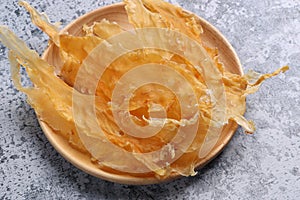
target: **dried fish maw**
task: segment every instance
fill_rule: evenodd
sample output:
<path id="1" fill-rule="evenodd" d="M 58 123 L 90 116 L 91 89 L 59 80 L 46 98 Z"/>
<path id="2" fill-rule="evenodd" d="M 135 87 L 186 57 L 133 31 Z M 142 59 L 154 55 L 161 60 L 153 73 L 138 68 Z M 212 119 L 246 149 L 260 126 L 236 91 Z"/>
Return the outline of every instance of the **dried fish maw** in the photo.
<path id="1" fill-rule="evenodd" d="M 74 123 L 72 120 L 72 106 L 71 102 L 72 92 L 72 88 L 68 87 L 62 80 L 55 76 L 53 67 L 40 58 L 36 52 L 29 50 L 25 43 L 18 38 L 9 30 L 5 27 L 1 26 L 0 29 L 0 41 L 10 49 L 9 58 L 11 65 L 12 79 L 19 90 L 27 94 L 28 101 L 35 110 L 40 119 L 46 123 L 55 131 L 65 136 L 75 148 L 86 152 L 85 149 L 77 135 L 74 135 L 75 130 Z M 34 87 L 26 88 L 21 86 L 19 72 L 20 64 L 25 67 L 29 77 L 34 85 Z"/>
<path id="2" fill-rule="evenodd" d="M 37 10 L 32 7 L 25 1 L 20 1 L 19 4 L 25 8 L 30 14 L 31 16 L 32 22 L 50 37 L 53 42 L 57 45 L 59 45 L 58 36 L 58 34 L 59 30 L 58 25 L 54 25 L 50 23 L 47 15 L 43 13 L 39 13 Z"/>
<path id="3" fill-rule="evenodd" d="M 99 37 L 88 36 L 78 37 L 62 34 L 63 35 L 59 35 L 60 47 L 60 52 L 61 58 L 63 61 L 63 66 L 59 75 L 60 76 L 61 76 L 64 81 L 70 85 L 73 86 L 78 70 L 79 67 L 81 66 L 82 62 L 92 50 L 102 42 L 102 39 L 98 38 Z"/>
<path id="4" fill-rule="evenodd" d="M 85 35 L 93 35 L 101 38 L 102 39 L 108 39 L 108 38 L 113 36 L 114 35 L 121 33 L 123 30 L 117 23 L 108 21 L 107 19 L 104 19 L 99 22 L 94 22 L 92 26 L 83 25 L 83 30 L 85 33 Z"/>
<path id="5" fill-rule="evenodd" d="M 105 20 L 83 27 L 84 36 L 72 36 L 58 31 L 57 27 L 51 24 L 45 15 L 39 13 L 25 2 L 21 3 L 30 13 L 34 23 L 49 35 L 51 39 L 59 49 L 63 64 L 60 74 L 55 75 L 53 67 L 38 57 L 37 53 L 28 49 L 24 43 L 5 27 L 0 27 L 0 39 L 10 50 L 9 56 L 11 63 L 12 79 L 19 90 L 27 94 L 29 102 L 35 110 L 40 119 L 46 123 L 57 133 L 65 136 L 73 146 L 89 155 L 101 168 L 113 173 L 122 173 L 134 176 L 153 176 L 163 179 L 175 173 L 185 176 L 194 175 L 197 163 L 210 152 L 224 126 L 231 120 L 240 124 L 248 134 L 254 132 L 254 124 L 243 117 L 246 95 L 255 92 L 264 80 L 287 70 L 286 66 L 271 74 L 261 75 L 252 73 L 242 76 L 228 72 L 224 66 L 219 62 L 217 49 L 207 47 L 202 44 L 201 37 L 202 29 L 197 17 L 184 11 L 180 8 L 159 0 L 125 0 L 128 17 L 135 29 L 134 33 L 124 31 L 118 24 Z M 20 82 L 19 67 L 24 66 L 34 86 L 30 88 L 23 88 Z M 154 135 L 142 136 L 149 130 L 158 130 Z M 192 53 L 191 49 L 197 50 L 197 54 Z M 128 91 L 131 95 L 121 96 Z"/>
<path id="6" fill-rule="evenodd" d="M 161 28 L 169 28 L 173 30 L 179 31 L 186 35 L 196 39 L 200 39 L 200 35 L 203 31 L 198 19 L 194 14 L 187 13 L 181 8 L 166 2 L 159 0 L 124 0 L 126 7 L 125 7 L 127 11 L 129 20 L 136 28 L 156 27 Z"/>

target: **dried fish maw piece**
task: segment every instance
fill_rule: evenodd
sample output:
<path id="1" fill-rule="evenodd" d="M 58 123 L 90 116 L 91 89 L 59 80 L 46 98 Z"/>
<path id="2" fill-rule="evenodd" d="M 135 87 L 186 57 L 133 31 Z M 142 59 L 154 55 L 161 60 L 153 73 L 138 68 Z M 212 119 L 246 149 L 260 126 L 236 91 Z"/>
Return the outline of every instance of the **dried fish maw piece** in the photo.
<path id="1" fill-rule="evenodd" d="M 247 132 L 253 132 L 255 129 L 252 122 L 246 120 L 243 116 L 244 111 L 245 113 L 246 105 L 246 97 L 243 95 L 244 91 L 247 87 L 247 82 L 244 78 L 239 75 L 233 74 L 226 72 L 224 72 L 223 81 L 225 87 L 226 95 L 226 104 L 227 116 L 228 120 L 232 119 L 237 123 L 243 127 Z"/>
<path id="2" fill-rule="evenodd" d="M 138 119 L 145 123 L 145 121 L 142 116 L 149 118 L 149 111 L 152 104 L 158 104 L 164 107 L 168 118 L 180 121 L 180 110 L 177 109 L 179 105 L 175 95 L 170 91 L 166 90 L 161 86 L 154 84 L 150 84 L 140 88 L 135 92 L 130 100 L 130 103 L 128 109 L 134 115 L 136 120 Z M 111 101 L 112 92 L 116 83 L 120 78 L 122 74 L 126 74 L 131 69 L 150 62 L 153 63 L 158 63 L 169 66 L 183 73 L 183 71 L 177 63 L 165 60 L 158 54 L 144 54 L 143 58 L 136 59 L 142 50 L 138 50 L 137 52 L 132 52 L 121 57 L 111 64 L 111 66 L 104 72 L 100 81 L 107 84 L 110 94 L 106 94 L 109 98 L 107 104 Z M 142 152 L 146 152 L 150 150 L 153 150 L 169 141 L 176 133 L 176 127 L 175 125 L 172 131 L 171 123 L 167 128 L 164 128 L 154 136 L 146 139 L 130 137 L 127 132 L 123 132 L 121 139 L 125 142 L 132 140 L 136 141 L 131 143 L 139 148 L 134 151 Z M 199 83 L 202 88 L 202 83 L 195 79 L 193 79 L 193 76 L 188 74 L 184 77 L 191 79 L 196 83 L 190 83 L 198 87 Z M 111 133 L 122 131 L 118 129 L 119 130 L 111 131 Z M 103 98 L 102 94 L 97 94 L 101 99 Z M 116 135 L 111 134 L 110 138 L 112 138 Z M 120 139 L 116 140 L 120 142 Z"/>
<path id="3" fill-rule="evenodd" d="M 91 35 L 93 35 L 101 38 L 102 39 L 106 39 L 114 35 L 121 33 L 123 30 L 118 24 L 114 22 L 110 22 L 110 21 L 106 19 L 103 19 L 99 22 L 94 22 L 92 26 L 83 25 L 83 31 L 84 31 L 86 36 Z"/>
<path id="4" fill-rule="evenodd" d="M 27 94 L 29 102 L 34 109 L 41 120 L 46 122 L 52 129 L 72 137 L 72 133 L 76 132 L 80 129 L 86 132 L 96 131 L 90 127 L 93 127 L 93 120 L 89 120 L 90 115 L 87 111 L 83 116 L 78 116 L 82 119 L 86 119 L 86 121 L 77 122 L 75 127 L 72 108 L 72 97 L 77 96 L 80 101 L 75 102 L 82 109 L 86 110 L 88 109 L 85 105 L 86 99 L 90 98 L 89 96 L 79 93 L 56 76 L 54 73 L 53 67 L 43 60 L 39 58 L 37 53 L 28 49 L 24 42 L 18 38 L 9 30 L 5 27 L 0 27 L 0 39 L 2 43 L 8 47 L 11 51 L 10 57 L 14 74 L 13 79 L 19 89 Z M 90 145 L 89 147 L 96 150 L 97 154 L 94 155 L 96 159 L 105 160 L 106 165 L 114 168 L 114 165 L 121 166 L 132 166 L 133 162 L 135 168 L 145 170 L 145 165 L 137 160 L 131 155 L 125 154 L 123 150 L 116 151 L 109 142 L 107 143 L 105 138 L 101 138 L 100 136 L 104 137 L 104 135 L 98 134 L 97 140 L 98 142 L 96 146 Z M 29 77 L 35 86 L 31 88 L 24 89 L 20 86 L 19 75 L 17 75 L 19 65 L 22 65 L 25 67 Z M 74 138 L 70 141 L 80 142 L 86 134 L 82 134 L 79 141 Z M 85 138 L 85 142 L 93 141 L 96 138 L 91 137 Z M 76 147 L 81 147 L 81 143 L 77 143 Z M 85 151 L 84 146 L 81 150 Z M 121 157 L 125 159 L 118 159 Z"/>
<path id="5" fill-rule="evenodd" d="M 69 85 L 73 84 L 79 67 L 82 62 L 86 57 L 91 50 L 98 45 L 103 40 L 99 38 L 105 39 L 122 31 L 121 27 L 118 24 L 109 22 L 109 21 L 104 19 L 99 23 L 95 22 L 93 26 L 89 27 L 85 26 L 86 34 L 88 30 L 99 37 L 93 37 L 89 36 L 83 37 L 75 37 L 70 35 L 64 34 L 59 34 L 59 30 L 57 26 L 50 23 L 48 17 L 44 14 L 37 11 L 26 2 L 24 1 L 20 1 L 20 5 L 24 6 L 31 16 L 32 22 L 48 35 L 53 42 L 60 48 L 60 52 L 61 58 L 63 62 L 63 66 L 56 66 L 59 72 L 59 76 L 63 78 Z"/>
<path id="6" fill-rule="evenodd" d="M 33 92 L 27 92 L 32 106 L 37 112 L 41 119 L 47 121 L 50 127 L 57 131 L 61 126 L 73 121 L 70 107 L 72 103 L 71 100 L 71 92 L 73 92 L 73 98 L 74 96 L 74 92 L 82 98 L 84 98 L 81 94 L 73 90 L 53 74 L 53 69 L 46 62 L 38 58 L 36 54 L 31 51 L 16 38 L 12 37 L 12 33 L 3 35 L 1 36 L 6 36 L 10 35 L 11 40 L 17 41 L 16 44 L 6 43 L 4 42 L 9 48 L 14 49 L 15 56 L 21 64 L 25 66 L 29 72 L 29 77 L 32 78 L 34 84 L 37 86 L 33 88 Z M 147 166 L 155 167 L 155 164 L 148 160 L 144 160 L 140 165 L 136 163 L 135 158 L 129 155 L 123 155 L 121 150 L 121 152 L 111 148 L 111 144 L 107 144 L 100 139 L 98 134 L 97 138 L 90 137 L 85 139 L 85 142 L 89 141 L 93 141 L 93 143 L 87 146 L 95 150 L 95 154 L 92 155 L 103 163 L 102 164 L 112 167 L 123 166 L 120 170 L 126 170 L 126 166 L 133 166 L 129 163 L 134 163 L 133 168 L 138 172 L 145 167 L 144 164 L 148 162 Z M 94 127 L 89 125 L 85 126 L 89 121 L 87 116 L 80 116 L 87 121 L 78 124 L 84 131 L 89 133 L 95 130 L 88 129 L 86 130 L 87 127 Z M 77 103 L 81 105 L 80 107 L 86 110 L 85 101 L 83 100 Z M 54 103 L 49 106 L 43 107 L 44 103 L 46 101 Z M 156 172 L 162 175 L 164 170 L 161 170 L 156 167 Z M 27 62 L 24 56 L 24 52 L 31 59 Z M 55 114 L 60 114 L 61 118 L 55 118 Z M 97 139 L 97 145 L 93 145 L 95 139 Z M 86 133 L 81 135 L 81 139 L 86 136 Z M 139 160 L 143 160 L 143 158 L 139 156 Z M 21 48 L 16 50 L 17 45 Z M 58 113 L 52 111 L 57 109 Z M 60 119 L 57 121 L 50 121 L 56 119 Z M 43 89 L 36 90 L 36 87 Z M 64 128 L 59 131 L 66 131 Z M 125 160 L 120 160 L 120 156 Z M 70 127 L 74 126 L 71 122 Z M 46 96 L 43 98 L 39 95 Z"/>
<path id="7" fill-rule="evenodd" d="M 127 11 L 129 20 L 136 28 L 157 27 L 164 28 L 168 28 L 179 31 L 193 38 L 198 39 L 200 35 L 203 31 L 198 19 L 194 14 L 187 13 L 181 8 L 167 2 L 159 0 L 124 0 L 126 7 L 125 7 Z"/>
<path id="8" fill-rule="evenodd" d="M 244 95 L 252 94 L 256 92 L 264 81 L 265 80 L 274 76 L 278 75 L 278 74 L 286 72 L 289 68 L 288 66 L 284 66 L 284 67 L 277 69 L 275 72 L 266 74 L 256 74 L 256 76 L 253 76 L 253 73 L 250 72 L 246 74 L 244 78 L 247 80 L 248 84 L 247 90 L 244 91 Z M 252 83 L 253 82 L 255 83 Z"/>
<path id="9" fill-rule="evenodd" d="M 63 61 L 63 66 L 59 75 L 65 82 L 72 86 L 73 86 L 78 70 L 79 67 L 81 66 L 82 62 L 93 49 L 100 44 L 103 40 L 97 37 L 91 36 L 77 37 L 69 35 L 61 34 L 63 35 L 59 35 L 60 47 L 60 54 Z"/>
<path id="10" fill-rule="evenodd" d="M 169 28 L 172 30 L 178 31 L 192 38 L 200 43 L 207 51 L 207 52 L 214 61 L 221 73 L 225 72 L 223 64 L 219 61 L 218 56 L 218 50 L 215 48 L 211 48 L 206 46 L 202 44 L 201 37 L 203 30 L 200 23 L 199 18 L 193 14 L 188 13 L 181 8 L 167 2 L 160 0 L 124 0 L 126 6 L 125 6 L 128 16 L 129 22 L 135 26 L 135 28 L 155 27 L 160 28 Z"/>
<path id="11" fill-rule="evenodd" d="M 201 26 L 194 19 L 193 15 L 186 14 L 182 9 L 163 1 L 159 0 L 149 1 L 151 0 L 143 0 L 127 1 L 125 0 L 127 13 L 128 11 L 129 20 L 135 27 L 140 28 L 144 26 L 151 27 L 167 27 L 174 30 L 178 30 L 200 42 Z M 244 94 L 257 91 L 259 84 L 257 84 L 246 90 L 248 84 L 245 79 L 239 76 L 236 76 L 230 73 L 224 73 L 224 66 L 219 62 L 217 49 L 213 49 L 205 46 L 204 47 L 209 55 L 214 61 L 214 67 L 218 68 L 223 75 L 225 81 L 227 109 L 227 119 L 232 119 L 244 128 L 248 133 L 252 133 L 255 129 L 253 122 L 247 120 L 242 116 L 246 107 Z M 238 87 L 238 92 L 233 90 L 237 89 L 232 87 Z M 179 19 L 185 20 L 180 23 Z M 236 107 L 232 109 L 235 105 Z"/>
<path id="12" fill-rule="evenodd" d="M 191 37 L 199 39 L 200 35 L 203 31 L 199 21 L 198 17 L 191 13 L 189 13 L 185 11 L 180 7 L 174 6 L 174 5 L 164 1 L 158 0 L 141 0 L 146 8 L 152 12 L 155 13 L 159 13 L 167 22 L 169 27 L 174 30 L 177 30 Z"/>
<path id="13" fill-rule="evenodd" d="M 194 77 L 188 70 L 181 67 L 181 66 L 174 62 L 173 66 L 170 61 L 170 63 L 166 64 L 173 67 L 171 68 L 176 68 L 181 74 L 187 78 L 189 77 L 192 80 L 196 82 L 199 82 L 199 80 L 195 79 L 194 78 Z M 154 171 L 156 171 L 155 167 L 154 169 L 153 167 L 157 165 L 156 162 L 160 162 L 162 160 L 155 161 L 151 161 L 152 159 L 147 158 L 144 154 L 143 157 L 137 156 L 136 157 L 146 163 L 148 168 L 149 167 Z M 116 65 L 121 69 L 123 69 L 122 67 L 127 65 L 127 63 L 125 62 L 120 62 L 120 66 Z M 143 56 L 136 57 L 138 58 L 137 61 L 141 60 L 141 58 L 147 57 L 147 54 L 142 54 Z M 202 87 L 203 83 L 200 82 L 200 83 L 196 84 L 192 84 L 190 85 L 195 85 L 195 87 L 201 85 Z M 159 38 L 161 39 L 156 42 L 161 43 L 162 41 L 160 40 L 164 40 L 167 38 Z M 184 122 L 175 122 L 175 124 L 177 123 L 180 125 Z M 118 42 L 124 42 L 124 40 L 120 41 L 115 43 L 118 44 L 120 43 Z M 169 121 L 172 123 L 174 123 L 173 119 Z M 110 76 L 107 77 L 113 77 L 113 74 Z M 172 79 L 171 77 L 167 80 L 171 80 Z M 138 62 L 139 65 L 143 63 Z M 110 81 L 107 83 L 109 84 L 112 82 Z M 135 35 L 134 39 L 137 40 Z M 113 50 L 109 50 L 109 51 L 114 52 Z M 211 69 L 212 68 L 207 68 L 207 70 Z M 112 44 L 114 43 L 110 42 L 108 43 Z M 123 45 L 122 43 L 122 46 L 126 46 L 128 45 Z M 185 74 L 186 71 L 188 71 L 189 72 Z M 206 134 L 202 134 L 203 137 Z M 160 175 L 162 175 L 162 172 L 160 172 Z M 88 71 L 94 71 L 92 70 L 88 69 L 90 70 Z M 116 80 L 113 78 L 112 78 L 112 80 Z M 126 41 L 129 42 L 133 42 L 131 41 Z M 145 44 L 143 41 L 142 44 Z M 118 46 L 114 47 L 117 48 L 118 48 Z M 187 46 L 190 44 L 186 44 Z M 102 54 L 98 52 L 98 54 Z M 179 81 L 177 80 L 175 79 L 175 81 Z M 167 37 L 168 35 L 164 36 Z M 150 60 L 153 61 L 153 59 Z M 112 70 L 111 70 L 112 72 L 114 71 Z M 157 76 L 157 74 L 154 75 Z M 185 105 L 185 104 L 186 103 L 182 104 Z M 179 150 L 181 149 L 180 147 Z"/>
<path id="14" fill-rule="evenodd" d="M 20 1 L 19 4 L 24 7 L 30 13 L 31 17 L 33 23 L 49 36 L 54 43 L 58 46 L 59 46 L 59 42 L 58 35 L 59 31 L 58 24 L 56 25 L 51 24 L 47 15 L 43 13 L 39 13 L 37 10 L 32 7 L 25 1 Z"/>
<path id="15" fill-rule="evenodd" d="M 11 65 L 12 79 L 19 90 L 27 94 L 28 101 L 35 110 L 40 119 L 46 123 L 56 132 L 58 132 L 68 139 L 72 145 L 72 146 L 81 151 L 87 152 L 86 151 L 79 138 L 73 134 L 75 132 L 74 125 L 72 118 L 71 100 L 72 88 L 70 88 L 60 79 L 54 75 L 53 67 L 49 66 L 45 61 L 39 58 L 37 53 L 28 49 L 24 42 L 18 38 L 9 30 L 5 27 L 0 27 L 0 41 L 10 49 L 9 58 Z M 20 64 L 24 66 L 30 78 L 34 85 L 34 87 L 28 88 L 23 88 L 20 82 L 20 77 L 19 72 Z"/>
<path id="16" fill-rule="evenodd" d="M 124 30 L 117 24 L 104 19 L 100 22 L 96 22 L 91 26 L 84 25 L 83 30 L 86 34 L 85 36 L 79 37 L 63 34 L 59 35 L 60 47 L 61 59 L 63 60 L 64 64 L 61 70 L 60 76 L 70 85 L 73 86 L 75 81 L 76 76 L 79 68 L 83 61 L 91 51 L 107 38 L 111 37 L 120 33 Z M 80 88 L 75 88 L 78 89 L 80 92 Z"/>
<path id="17" fill-rule="evenodd" d="M 227 99 L 227 111 L 228 119 L 232 119 L 245 129 L 245 132 L 250 134 L 255 131 L 255 126 L 253 121 L 249 121 L 242 115 L 245 111 L 246 108 L 245 105 L 246 96 L 250 94 L 255 93 L 259 88 L 263 82 L 265 80 L 272 77 L 285 72 L 290 68 L 287 65 L 278 69 L 273 73 L 261 75 L 262 74 L 257 74 L 254 76 L 251 72 L 243 76 L 238 76 L 240 75 L 233 74 L 226 72 L 224 73 L 223 82 L 225 86 Z"/>
<path id="18" fill-rule="evenodd" d="M 140 0 L 124 0 L 125 5 L 126 4 L 125 8 L 127 12 L 129 21 L 136 28 L 158 27 L 160 27 L 164 28 L 167 27 L 165 20 L 161 18 L 159 14 L 150 12 L 150 11 L 145 8 L 142 1 Z"/>

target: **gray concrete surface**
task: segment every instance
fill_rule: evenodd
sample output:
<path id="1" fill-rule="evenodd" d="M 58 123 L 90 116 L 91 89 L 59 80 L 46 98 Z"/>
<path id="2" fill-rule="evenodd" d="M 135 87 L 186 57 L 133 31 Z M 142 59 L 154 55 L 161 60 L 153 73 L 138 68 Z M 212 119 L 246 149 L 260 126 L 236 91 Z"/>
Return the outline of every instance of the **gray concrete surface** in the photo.
<path id="1" fill-rule="evenodd" d="M 239 128 L 232 140 L 223 153 L 201 171 L 196 177 L 180 179 L 170 183 L 148 186 L 131 186 L 121 185 L 104 181 L 91 176 L 77 169 L 60 156 L 46 139 L 38 124 L 34 112 L 26 102 L 25 96 L 16 90 L 11 82 L 6 49 L 0 44 L 0 194 L 0 199 L 198 199 L 299 199 L 300 195 L 300 45 L 300 0 L 234 0 L 171 0 L 176 3 L 206 19 L 218 28 L 228 39 L 237 51 L 245 70 L 253 69 L 259 72 L 265 73 L 274 71 L 278 67 L 288 64 L 292 67 L 287 73 L 265 82 L 259 92 L 250 96 L 247 101 L 247 110 L 246 117 L 255 121 L 257 129 L 254 135 L 245 135 Z M 17 5 L 17 1 L 0 0 L 0 24 L 6 24 L 31 47 L 41 53 L 45 49 L 47 42 L 47 37 L 34 27 L 31 23 L 27 13 Z M 28 1 L 39 10 L 47 13 L 52 21 L 60 21 L 64 26 L 79 16 L 100 6 L 111 4 L 117 1 L 89 0 L 84 1 L 72 0 L 45 0 L 37 1 Z"/>

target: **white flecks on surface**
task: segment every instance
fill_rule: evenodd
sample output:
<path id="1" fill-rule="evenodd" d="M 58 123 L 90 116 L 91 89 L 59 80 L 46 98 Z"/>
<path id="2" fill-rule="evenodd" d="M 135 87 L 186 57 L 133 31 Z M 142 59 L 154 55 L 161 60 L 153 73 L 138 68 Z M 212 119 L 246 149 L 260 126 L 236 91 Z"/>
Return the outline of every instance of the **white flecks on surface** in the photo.
<path id="1" fill-rule="evenodd" d="M 203 169 L 199 171 L 197 176 L 189 178 L 182 178 L 170 183 L 148 186 L 128 186 L 111 183 L 93 177 L 77 169 L 60 156 L 48 142 L 38 124 L 34 112 L 26 102 L 25 96 L 16 90 L 10 79 L 9 64 L 7 58 L 7 50 L 0 44 L 0 159 L 0 199 L 198 199 L 298 199 L 300 195 L 300 65 L 300 1 L 296 0 L 246 0 L 221 0 L 168 0 L 172 3 L 178 4 L 206 19 L 220 30 L 228 39 L 238 53 L 245 71 L 253 69 L 261 73 L 272 72 L 280 66 L 288 64 L 291 68 L 286 74 L 271 79 L 263 84 L 259 92 L 248 97 L 246 117 L 253 120 L 256 124 L 257 130 L 253 135 L 246 135 L 239 129 L 223 153 Z M 47 45 L 47 37 L 30 22 L 29 15 L 18 5 L 17 0 L 0 2 L 0 23 L 8 26 L 32 48 L 42 53 Z M 61 22 L 63 27 L 79 16 L 99 7 L 120 1 L 89 0 L 83 1 L 44 0 L 38 1 L 28 1 L 39 10 L 47 13 L 52 22 Z"/>

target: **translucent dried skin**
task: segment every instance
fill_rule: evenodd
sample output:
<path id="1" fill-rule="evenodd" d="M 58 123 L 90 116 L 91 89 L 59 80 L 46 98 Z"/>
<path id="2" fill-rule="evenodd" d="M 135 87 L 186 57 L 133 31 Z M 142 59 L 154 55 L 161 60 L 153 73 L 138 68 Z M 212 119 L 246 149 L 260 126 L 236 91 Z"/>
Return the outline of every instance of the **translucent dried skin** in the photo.
<path id="1" fill-rule="evenodd" d="M 73 146 L 74 146 L 80 150 L 86 151 L 78 137 L 74 136 L 74 124 L 72 120 L 72 104 L 71 100 L 72 94 L 72 89 L 54 74 L 54 69 L 47 63 L 44 60 L 40 59 L 37 53 L 28 49 L 24 42 L 19 39 L 9 30 L 5 27 L 1 27 L 0 32 L 0 38 L 3 44 L 7 46 L 10 50 L 9 57 L 11 64 L 12 79 L 19 90 L 27 94 L 28 98 L 28 101 L 36 111 L 39 116 L 41 116 L 41 120 L 47 123 L 54 130 L 68 137 Z M 31 88 L 23 88 L 21 85 L 19 71 L 20 65 L 24 66 L 32 82 L 35 86 Z"/>
<path id="2" fill-rule="evenodd" d="M 159 0 L 124 0 L 126 7 L 125 7 L 127 11 L 129 20 L 136 28 L 157 27 L 167 27 L 173 30 L 177 30 L 181 32 L 194 39 L 200 40 L 200 35 L 203 31 L 199 21 L 197 17 L 193 14 L 187 13 L 180 8 L 173 5 L 169 3 Z"/>
<path id="3" fill-rule="evenodd" d="M 95 23 L 91 26 L 84 25 L 83 29 L 85 33 L 85 35 L 90 35 L 99 37 L 102 39 L 107 39 L 114 35 L 121 33 L 123 31 L 121 27 L 116 23 L 112 23 L 105 19 L 104 19 L 99 22 L 93 22 Z"/>
<path id="4" fill-rule="evenodd" d="M 18 89 L 27 94 L 29 102 L 35 110 L 41 120 L 45 122 L 55 131 L 67 137 L 71 144 L 78 149 L 91 154 L 104 169 L 114 173 L 122 172 L 133 166 L 136 173 L 142 173 L 146 176 L 153 176 L 153 173 L 163 178 L 174 172 L 186 176 L 195 174 L 194 168 L 199 160 L 199 152 L 208 133 L 210 126 L 218 127 L 218 120 L 212 116 L 212 110 L 220 99 L 213 99 L 221 95 L 212 96 L 206 79 L 189 60 L 171 52 L 157 49 L 140 49 L 121 56 L 109 65 L 97 85 L 95 102 L 97 118 L 104 134 L 99 134 L 90 119 L 89 110 L 85 104 L 86 100 L 91 98 L 87 87 L 89 83 L 75 84 L 77 75 L 84 61 L 94 48 L 111 37 L 122 33 L 123 29 L 118 25 L 105 20 L 94 23 L 91 27 L 83 26 L 85 36 L 79 37 L 66 34 L 60 34 L 55 26 L 50 24 L 46 16 L 40 14 L 26 3 L 20 3 L 30 12 L 33 22 L 50 36 L 51 40 L 59 47 L 63 66 L 51 66 L 39 58 L 35 52 L 29 50 L 23 42 L 17 38 L 5 27 L 0 27 L 0 39 L 10 50 L 10 57 L 13 81 Z M 169 142 L 175 137 L 179 128 L 187 124 L 194 124 L 193 117 L 182 119 L 180 109 L 180 103 L 173 92 L 162 86 L 155 84 L 146 85 L 134 92 L 129 104 L 129 111 L 134 122 L 141 126 L 160 124 L 160 120 L 154 122 L 149 115 L 152 106 L 158 104 L 165 108 L 168 120 L 160 131 L 155 136 L 148 138 L 140 138 L 134 137 L 127 132 L 123 132 L 116 123 L 111 108 L 112 93 L 119 79 L 136 66 L 153 63 L 169 66 L 184 77 L 192 86 L 198 101 L 199 117 L 198 132 L 188 149 L 184 150 L 178 145 L 178 149 L 183 151 L 181 156 L 169 165 L 163 168 L 159 168 L 159 163 L 165 161 L 165 157 L 141 156 L 125 152 L 146 153 L 165 148 L 166 156 L 173 156 L 173 146 L 168 146 Z M 187 13 L 180 8 L 159 0 L 125 0 L 129 20 L 135 28 L 156 27 L 180 31 L 202 45 L 200 37 L 202 29 L 194 15 Z M 242 116 L 245 110 L 245 96 L 256 91 L 264 80 L 287 70 L 289 67 L 284 67 L 271 74 L 259 76 L 250 75 L 240 76 L 225 71 L 223 66 L 218 60 L 218 50 L 202 46 L 206 51 L 206 57 L 208 61 L 205 65 L 213 68 L 221 74 L 221 79 L 226 95 L 226 112 L 224 116 L 225 123 L 232 119 L 240 125 L 249 133 L 254 132 L 254 125 Z M 34 85 L 34 88 L 23 88 L 20 83 L 19 70 L 20 64 L 24 66 Z M 81 120 L 75 124 L 72 108 L 74 102 L 86 113 L 81 116 Z M 115 151 L 104 139 L 106 138 L 124 151 Z M 53 70 L 58 67 L 60 68 L 60 74 L 55 75 Z M 75 95 L 80 101 L 72 102 Z M 166 37 L 158 33 L 161 39 Z M 79 128 L 83 132 L 78 134 Z M 144 173 L 148 169 L 151 173 Z"/>
<path id="5" fill-rule="evenodd" d="M 64 81 L 70 85 L 74 84 L 78 69 L 81 66 L 82 62 L 93 49 L 102 42 L 102 39 L 101 39 L 97 37 L 90 36 L 78 37 L 62 34 L 64 35 L 59 35 L 60 47 L 60 54 L 63 61 L 63 66 L 60 72 L 59 76 L 61 76 Z"/>
<path id="6" fill-rule="evenodd" d="M 32 22 L 37 26 L 43 31 L 47 33 L 52 40 L 56 45 L 59 45 L 58 33 L 59 29 L 57 25 L 54 25 L 50 23 L 48 18 L 46 14 L 37 12 L 37 11 L 26 2 L 24 1 L 20 1 L 19 4 L 24 7 L 28 10 L 31 16 Z"/>

